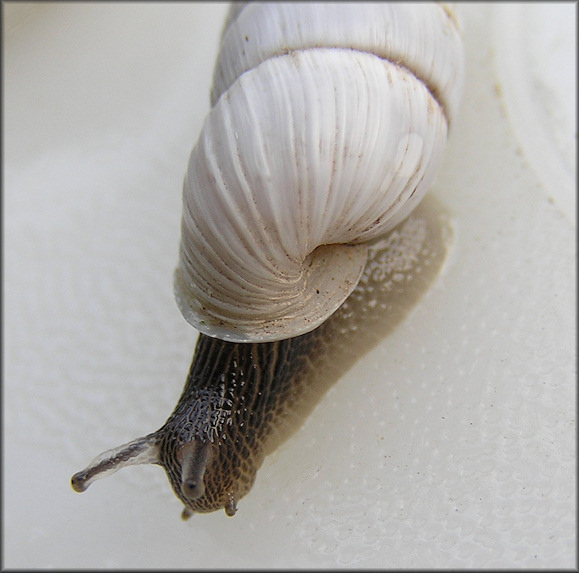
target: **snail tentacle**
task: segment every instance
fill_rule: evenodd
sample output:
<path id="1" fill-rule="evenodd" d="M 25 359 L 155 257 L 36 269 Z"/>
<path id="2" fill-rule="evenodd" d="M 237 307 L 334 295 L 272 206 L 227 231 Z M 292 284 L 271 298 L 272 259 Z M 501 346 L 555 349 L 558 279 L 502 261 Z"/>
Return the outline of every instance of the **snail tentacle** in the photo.
<path id="1" fill-rule="evenodd" d="M 98 456 L 83 470 L 74 474 L 71 480 L 71 484 L 74 490 L 78 492 L 83 492 L 96 480 L 107 476 L 121 469 L 132 465 L 153 464 L 159 464 L 159 450 L 156 440 L 156 434 L 154 433 L 146 436 L 135 439 L 128 443 L 106 451 Z"/>

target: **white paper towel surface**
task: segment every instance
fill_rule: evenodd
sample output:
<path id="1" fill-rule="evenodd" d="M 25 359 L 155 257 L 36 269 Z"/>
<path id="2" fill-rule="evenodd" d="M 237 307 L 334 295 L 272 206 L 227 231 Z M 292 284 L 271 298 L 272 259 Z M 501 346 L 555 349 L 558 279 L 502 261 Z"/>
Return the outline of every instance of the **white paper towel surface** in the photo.
<path id="1" fill-rule="evenodd" d="M 192 3 L 95 3 L 4 4 L 4 499 L 4 566 L 9 568 L 292 567 L 576 567 L 576 549 L 575 116 L 575 21 L 576 4 L 527 5 L 524 14 L 514 6 L 461 5 L 468 62 L 464 103 L 453 129 L 443 170 L 433 191 L 451 212 L 457 240 L 443 277 L 400 328 L 351 369 L 324 398 L 301 430 L 267 460 L 234 519 L 221 512 L 179 520 L 181 507 L 160 467 L 132 467 L 95 484 L 82 496 L 71 491 L 69 478 L 101 451 L 158 428 L 174 408 L 187 373 L 197 335 L 180 316 L 172 296 L 172 273 L 177 261 L 182 181 L 187 160 L 208 108 L 209 87 L 225 5 Z M 557 21 L 551 31 L 540 22 Z"/>

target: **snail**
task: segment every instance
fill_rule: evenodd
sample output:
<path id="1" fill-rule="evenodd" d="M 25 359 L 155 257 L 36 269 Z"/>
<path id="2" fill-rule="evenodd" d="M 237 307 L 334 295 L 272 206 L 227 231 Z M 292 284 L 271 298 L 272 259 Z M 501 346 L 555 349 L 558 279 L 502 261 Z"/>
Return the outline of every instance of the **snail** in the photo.
<path id="1" fill-rule="evenodd" d="M 189 160 L 184 183 L 179 260 L 174 279 L 176 301 L 185 319 L 200 332 L 185 388 L 173 413 L 159 430 L 102 454 L 71 479 L 74 490 L 83 491 L 95 480 L 128 465 L 152 463 L 164 467 L 174 491 L 185 507 L 182 516 L 222 509 L 232 517 L 241 498 L 249 492 L 264 458 L 286 439 L 329 386 L 375 341 L 402 319 L 396 292 L 404 292 L 408 306 L 414 304 L 443 263 L 448 227 L 432 199 L 418 207 L 441 165 L 449 127 L 459 107 L 464 63 L 460 33 L 452 10 L 443 4 L 321 3 L 275 3 L 233 3 L 226 18 L 211 89 L 211 108 Z"/>

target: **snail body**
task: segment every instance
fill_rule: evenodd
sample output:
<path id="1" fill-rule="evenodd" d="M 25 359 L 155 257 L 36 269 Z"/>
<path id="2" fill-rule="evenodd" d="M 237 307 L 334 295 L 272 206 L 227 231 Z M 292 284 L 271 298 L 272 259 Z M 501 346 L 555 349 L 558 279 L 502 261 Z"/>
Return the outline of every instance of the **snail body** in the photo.
<path id="1" fill-rule="evenodd" d="M 158 431 L 104 453 L 71 479 L 74 490 L 83 491 L 96 479 L 128 465 L 152 463 L 164 466 L 175 493 L 185 505 L 183 516 L 222 509 L 233 516 L 238 502 L 251 488 L 264 457 L 292 432 L 331 382 L 353 363 L 381 331 L 369 327 L 370 322 L 397 323 L 369 310 L 382 306 L 397 318 L 384 272 L 400 245 L 395 242 L 411 224 L 408 215 L 418 206 L 441 164 L 449 125 L 459 102 L 463 61 L 460 39 L 452 13 L 441 5 L 233 3 L 224 27 L 211 96 L 212 108 L 191 154 L 184 184 L 180 259 L 175 274 L 175 295 L 181 313 L 201 333 L 184 390 L 172 415 Z M 421 238 L 402 248 L 403 260 L 420 260 L 420 252 L 444 252 L 441 228 L 432 222 Z M 414 303 L 422 290 L 413 290 L 405 285 Z M 360 345 L 351 343 L 353 331 Z"/>

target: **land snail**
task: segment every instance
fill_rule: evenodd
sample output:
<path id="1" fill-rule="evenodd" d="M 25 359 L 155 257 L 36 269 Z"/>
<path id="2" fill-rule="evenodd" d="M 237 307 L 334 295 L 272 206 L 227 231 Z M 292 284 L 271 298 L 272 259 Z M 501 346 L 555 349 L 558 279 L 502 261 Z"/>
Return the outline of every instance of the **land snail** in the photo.
<path id="1" fill-rule="evenodd" d="M 452 8 L 438 3 L 232 3 L 225 22 L 211 90 L 211 108 L 190 158 L 184 182 L 180 256 L 174 280 L 176 300 L 185 319 L 200 332 L 185 388 L 173 413 L 159 430 L 100 455 L 84 470 L 72 476 L 72 487 L 83 492 L 94 480 L 129 465 L 152 463 L 164 467 L 175 493 L 185 506 L 182 516 L 222 509 L 232 517 L 239 500 L 250 491 L 265 456 L 282 443 L 335 379 L 340 376 L 374 340 L 402 319 L 396 296 L 416 302 L 429 281 L 399 277 L 419 259 L 423 275 L 436 274 L 444 249 L 445 226 L 433 223 L 441 210 L 418 206 L 441 165 L 449 126 L 459 107 L 465 61 L 460 33 Z"/>

